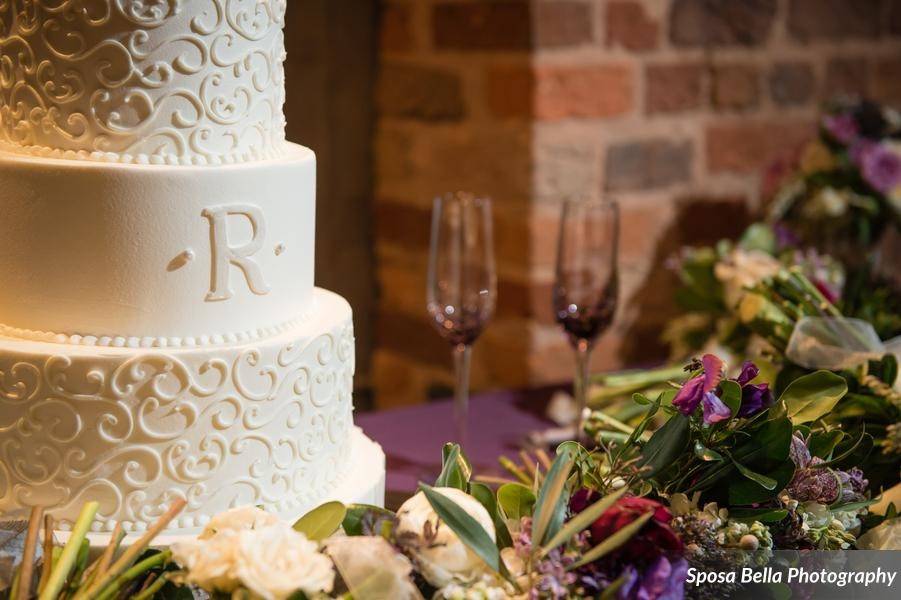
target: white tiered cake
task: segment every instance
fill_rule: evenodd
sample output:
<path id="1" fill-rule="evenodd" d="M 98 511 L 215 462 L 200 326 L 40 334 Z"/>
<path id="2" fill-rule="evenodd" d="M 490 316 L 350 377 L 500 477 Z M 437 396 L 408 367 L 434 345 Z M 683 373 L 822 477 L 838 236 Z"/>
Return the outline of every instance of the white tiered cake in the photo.
<path id="1" fill-rule="evenodd" d="M 353 337 L 350 307 L 342 297 L 313 287 L 315 216 L 315 156 L 309 149 L 284 141 L 283 23 L 287 0 L 37 0 L 0 4 L 0 515 L 23 518 L 32 504 L 49 505 L 65 529 L 87 499 L 101 502 L 98 528 L 108 530 L 119 520 L 127 531 L 142 531 L 178 496 L 189 502 L 170 534 L 201 527 L 211 515 L 237 505 L 260 505 L 289 519 L 328 499 L 381 503 L 384 489 L 384 454 L 352 424 Z"/>

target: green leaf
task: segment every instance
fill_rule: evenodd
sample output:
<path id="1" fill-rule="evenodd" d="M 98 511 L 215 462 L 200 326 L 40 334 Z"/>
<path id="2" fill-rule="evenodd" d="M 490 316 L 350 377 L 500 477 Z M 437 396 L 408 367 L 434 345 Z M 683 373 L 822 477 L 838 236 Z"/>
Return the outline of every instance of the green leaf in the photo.
<path id="1" fill-rule="evenodd" d="M 503 485 L 498 489 L 497 498 L 499 504 L 507 518 L 518 521 L 523 517 L 532 517 L 536 501 L 536 497 L 530 488 L 518 483 L 508 483 Z"/>
<path id="2" fill-rule="evenodd" d="M 795 380 L 788 386 L 780 397 L 780 401 L 784 402 L 791 422 L 796 425 L 817 420 L 831 411 L 837 403 L 848 391 L 847 383 L 844 378 L 829 371 L 822 370 L 803 376 Z"/>
<path id="3" fill-rule="evenodd" d="M 562 450 L 558 449 L 558 454 L 553 463 L 538 494 L 534 512 L 532 531 L 532 543 L 540 546 L 545 540 L 548 535 L 552 535 L 557 532 L 551 530 L 554 524 L 563 519 L 558 516 L 565 508 L 566 496 L 564 492 L 565 485 L 574 462 L 571 452 L 569 448 L 563 448 Z"/>
<path id="4" fill-rule="evenodd" d="M 808 447 L 811 455 L 826 460 L 828 460 L 835 448 L 843 439 L 846 435 L 842 430 L 833 430 L 826 432 L 818 432 L 811 434 L 808 440 Z"/>
<path id="5" fill-rule="evenodd" d="M 470 493 L 475 498 L 485 507 L 491 517 L 495 527 L 498 547 L 502 549 L 513 545 L 509 530 L 498 508 L 498 504 L 494 494 L 488 486 L 482 483 L 476 482 L 470 483 Z"/>
<path id="6" fill-rule="evenodd" d="M 607 510 L 612 506 L 628 491 L 628 487 L 623 488 L 600 499 L 576 515 L 565 524 L 541 549 L 541 556 L 545 555 L 558 546 L 567 542 L 574 536 L 587 528 L 593 523 Z"/>
<path id="7" fill-rule="evenodd" d="M 684 450 L 689 442 L 689 419 L 681 413 L 676 413 L 665 424 L 656 431 L 642 449 L 642 458 L 638 466 L 646 468 L 643 477 L 652 478 L 671 465 Z"/>
<path id="8" fill-rule="evenodd" d="M 737 506 L 755 504 L 770 500 L 789 483 L 794 473 L 795 468 L 793 463 L 788 461 L 765 473 L 765 477 L 776 481 L 774 488 L 769 489 L 750 479 L 738 479 L 729 483 L 728 494 L 730 504 Z M 733 509 L 730 508 L 730 516 Z"/>
<path id="9" fill-rule="evenodd" d="M 724 460 L 723 456 L 719 453 L 704 446 L 699 439 L 695 441 L 694 452 L 695 456 L 704 461 L 710 462 L 717 461 L 722 461 Z"/>
<path id="10" fill-rule="evenodd" d="M 754 521 L 758 521 L 762 523 L 777 523 L 782 521 L 788 514 L 788 510 L 784 509 L 762 508 L 758 509 L 750 508 L 733 508 L 729 510 L 729 518 L 739 521 L 749 523 Z"/>
<path id="11" fill-rule="evenodd" d="M 730 408 L 731 412 L 731 418 L 735 418 L 740 410 L 742 399 L 742 391 L 741 387 L 737 382 L 730 380 L 725 380 L 721 382 L 720 387 L 722 394 L 721 399 L 724 404 Z"/>
<path id="12" fill-rule="evenodd" d="M 649 512 L 641 516 L 612 535 L 583 555 L 582 558 L 566 569 L 571 570 L 595 561 L 615 550 L 625 543 L 642 528 L 647 521 L 653 516 L 653 512 Z"/>
<path id="13" fill-rule="evenodd" d="M 498 547 L 487 532 L 478 521 L 467 513 L 452 500 L 424 483 L 420 483 L 420 487 L 436 514 L 459 538 L 465 544 L 491 568 L 496 572 L 500 572 L 501 566 Z"/>
<path id="14" fill-rule="evenodd" d="M 347 506 L 347 511 L 342 526 L 346 534 L 350 536 L 359 536 L 368 534 L 364 529 L 364 525 L 368 520 L 370 525 L 374 525 L 377 520 L 383 519 L 389 522 L 393 521 L 395 517 L 394 513 L 386 509 L 372 505 L 362 504 L 351 504 Z"/>
<path id="15" fill-rule="evenodd" d="M 651 400 L 648 399 L 644 394 L 636 392 L 632 396 L 633 402 L 640 405 L 647 405 L 651 404 Z"/>
<path id="16" fill-rule="evenodd" d="M 733 463 L 741 474 L 748 479 L 752 480 L 762 487 L 771 491 L 775 489 L 777 482 L 775 479 L 762 475 L 751 470 L 733 459 Z"/>
<path id="17" fill-rule="evenodd" d="M 293 526 L 294 530 L 304 534 L 309 539 L 315 541 L 322 541 L 334 533 L 342 524 L 347 514 L 347 509 L 342 502 L 332 501 L 321 505 L 307 513 L 295 522 Z"/>
<path id="18" fill-rule="evenodd" d="M 435 483 L 435 487 L 449 487 L 468 491 L 468 486 L 472 473 L 472 469 L 470 464 L 463 454 L 461 447 L 457 444 L 448 443 L 443 447 L 442 454 L 442 470 Z"/>

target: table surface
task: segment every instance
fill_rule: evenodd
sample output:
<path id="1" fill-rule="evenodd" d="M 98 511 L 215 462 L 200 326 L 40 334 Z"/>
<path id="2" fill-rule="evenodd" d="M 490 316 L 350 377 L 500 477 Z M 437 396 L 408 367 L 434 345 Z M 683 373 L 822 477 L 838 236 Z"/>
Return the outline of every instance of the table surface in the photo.
<path id="1" fill-rule="evenodd" d="M 403 500 L 416 490 L 419 481 L 432 484 L 440 471 L 443 444 L 455 438 L 452 403 L 449 399 L 421 405 L 357 414 L 354 421 L 365 433 L 382 446 L 386 455 L 387 465 L 386 493 L 388 507 Z M 463 449 L 478 475 L 498 475 L 503 474 L 497 459 L 503 455 L 515 458 L 529 432 L 544 429 L 553 425 L 544 415 L 549 399 L 558 388 L 544 388 L 526 391 L 497 391 L 473 395 L 470 400 L 468 445 Z"/>

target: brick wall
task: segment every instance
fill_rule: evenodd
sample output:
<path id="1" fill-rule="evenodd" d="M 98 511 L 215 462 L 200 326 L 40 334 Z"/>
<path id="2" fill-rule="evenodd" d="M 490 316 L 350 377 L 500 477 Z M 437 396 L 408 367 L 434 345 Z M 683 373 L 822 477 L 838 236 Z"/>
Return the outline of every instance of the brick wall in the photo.
<path id="1" fill-rule="evenodd" d="M 811 134 L 819 102 L 838 93 L 857 93 L 901 105 L 901 0 L 384 0 L 381 8 L 374 169 L 377 273 L 379 293 L 373 375 L 377 403 L 383 406 L 420 402 L 451 384 L 449 350 L 428 325 L 424 304 L 429 215 L 432 196 L 452 189 L 466 189 L 494 197 L 499 278 L 499 313 L 476 346 L 473 361 L 474 388 L 536 385 L 571 378 L 573 359 L 562 335 L 551 319 L 550 294 L 560 200 L 568 195 L 615 196 L 621 201 L 623 218 L 621 307 L 615 327 L 600 341 L 594 357 L 596 369 L 646 363 L 662 356 L 659 328 L 673 311 L 664 259 L 683 244 L 707 242 L 739 232 L 761 202 L 761 172 L 775 160 L 792 152 Z"/>

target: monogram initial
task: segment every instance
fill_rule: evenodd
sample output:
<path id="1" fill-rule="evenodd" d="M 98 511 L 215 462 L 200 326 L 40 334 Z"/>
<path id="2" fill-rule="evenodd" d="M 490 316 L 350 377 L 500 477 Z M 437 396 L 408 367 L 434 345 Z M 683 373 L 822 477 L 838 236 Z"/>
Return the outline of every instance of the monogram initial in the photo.
<path id="1" fill-rule="evenodd" d="M 224 301 L 234 296 L 230 284 L 231 265 L 238 267 L 243 274 L 249 288 L 254 294 L 265 295 L 271 290 L 264 280 L 259 266 L 251 257 L 262 248 L 265 237 L 265 223 L 263 215 L 259 208 L 252 205 L 234 204 L 210 207 L 203 210 L 202 216 L 209 220 L 210 228 L 211 252 L 211 280 L 210 289 L 206 297 L 206 301 Z M 252 231 L 251 239 L 245 244 L 236 247 L 229 244 L 228 231 L 229 218 L 243 218 L 249 221 Z"/>

